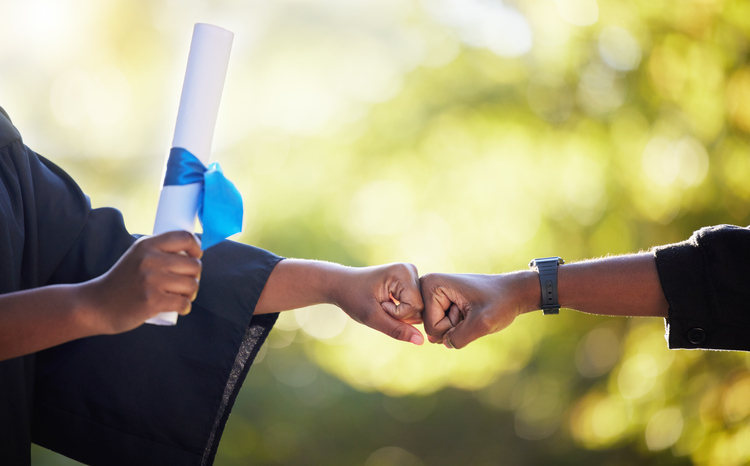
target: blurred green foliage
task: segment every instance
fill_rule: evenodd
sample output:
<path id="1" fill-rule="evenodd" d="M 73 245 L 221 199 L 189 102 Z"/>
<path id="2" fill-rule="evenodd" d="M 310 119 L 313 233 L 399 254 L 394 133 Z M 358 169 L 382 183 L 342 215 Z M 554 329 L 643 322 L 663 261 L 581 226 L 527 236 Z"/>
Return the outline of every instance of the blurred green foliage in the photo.
<path id="1" fill-rule="evenodd" d="M 637 251 L 684 239 L 704 224 L 750 224 L 750 65 L 750 4 L 743 0 L 616 0 L 420 1 L 169 1 L 0 1 L 7 25 L 0 32 L 0 100 L 30 145 L 70 171 L 97 204 L 119 207 L 132 230 L 149 232 L 155 209 L 160 174 L 173 126 L 192 22 L 214 22 L 235 31 L 236 38 L 213 151 L 244 193 L 247 221 L 241 240 L 286 256 L 331 260 L 354 266 L 397 261 L 413 262 L 421 271 L 497 273 L 523 268 L 530 258 L 557 254 L 569 260 Z M 217 464 L 362 464 L 371 465 L 474 464 L 666 464 L 737 465 L 750 462 L 750 359 L 743 354 L 667 350 L 662 320 L 601 318 L 564 311 L 559 317 L 523 316 L 510 328 L 458 351 L 401 344 L 355 324 L 335 308 L 320 306 L 284 314 L 248 378 L 221 444 Z M 36 448 L 35 464 L 66 464 L 65 460 Z"/>

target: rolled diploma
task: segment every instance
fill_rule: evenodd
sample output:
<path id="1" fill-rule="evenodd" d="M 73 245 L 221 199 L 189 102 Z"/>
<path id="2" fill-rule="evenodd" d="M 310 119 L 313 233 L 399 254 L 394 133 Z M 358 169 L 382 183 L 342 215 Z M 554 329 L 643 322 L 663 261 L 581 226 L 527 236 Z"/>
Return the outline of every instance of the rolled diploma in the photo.
<path id="1" fill-rule="evenodd" d="M 177 117 L 172 147 L 180 147 L 189 151 L 207 166 L 222 92 L 225 80 L 233 37 L 233 33 L 217 26 L 197 22 L 194 28 L 187 66 Z M 158 204 L 153 235 L 176 230 L 193 232 L 201 188 L 200 183 L 180 186 L 162 186 Z M 157 325 L 175 325 L 178 315 L 175 311 L 161 314 L 145 322 Z"/>

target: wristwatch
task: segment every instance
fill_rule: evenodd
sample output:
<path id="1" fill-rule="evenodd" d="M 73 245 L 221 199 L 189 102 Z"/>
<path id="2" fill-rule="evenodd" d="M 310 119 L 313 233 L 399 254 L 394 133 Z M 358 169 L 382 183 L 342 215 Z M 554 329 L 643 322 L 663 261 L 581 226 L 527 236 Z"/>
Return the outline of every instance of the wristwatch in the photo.
<path id="1" fill-rule="evenodd" d="M 558 266 L 564 264 L 564 260 L 559 257 L 536 258 L 529 262 L 529 267 L 533 268 L 536 267 L 538 271 L 541 290 L 542 308 L 544 315 L 559 314 L 560 306 L 558 302 L 557 276 Z"/>

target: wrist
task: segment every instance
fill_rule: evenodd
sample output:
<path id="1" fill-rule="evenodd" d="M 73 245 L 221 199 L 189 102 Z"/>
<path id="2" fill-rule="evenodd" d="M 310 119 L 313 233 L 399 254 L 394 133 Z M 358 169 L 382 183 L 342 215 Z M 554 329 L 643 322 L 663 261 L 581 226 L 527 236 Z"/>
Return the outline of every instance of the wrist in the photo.
<path id="1" fill-rule="evenodd" d="M 98 294 L 98 283 L 100 279 L 98 278 L 86 282 L 74 285 L 70 285 L 69 291 L 71 296 L 69 302 L 72 304 L 70 312 L 70 316 L 77 328 L 79 328 L 85 336 L 89 336 L 114 333 L 110 328 L 105 328 L 103 320 L 101 316 L 101 306 L 97 298 Z"/>
<path id="2" fill-rule="evenodd" d="M 351 288 L 350 280 L 358 269 L 333 263 L 327 263 L 325 272 L 321 274 L 322 281 L 321 284 L 321 300 L 323 303 L 330 304 L 340 307 L 343 300 L 343 296 L 346 291 Z"/>
<path id="3" fill-rule="evenodd" d="M 542 305 L 541 300 L 540 286 L 538 273 L 534 270 L 522 270 L 508 275 L 513 277 L 511 294 L 517 298 L 516 305 L 519 311 L 519 314 L 523 314 L 541 309 Z"/>

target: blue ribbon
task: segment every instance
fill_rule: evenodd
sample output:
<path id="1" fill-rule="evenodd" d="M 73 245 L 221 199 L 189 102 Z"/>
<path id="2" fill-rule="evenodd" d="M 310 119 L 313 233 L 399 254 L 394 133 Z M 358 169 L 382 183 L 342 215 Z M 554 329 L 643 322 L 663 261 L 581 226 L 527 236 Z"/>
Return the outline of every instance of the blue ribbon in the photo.
<path id="1" fill-rule="evenodd" d="M 203 226 L 202 249 L 207 249 L 234 234 L 242 231 L 243 207 L 241 195 L 232 183 L 225 177 L 221 168 L 218 163 L 211 163 L 208 168 L 196 157 L 184 148 L 175 147 L 170 150 L 165 178 L 164 185 L 184 185 L 200 183 L 202 187 L 199 202 L 198 216 Z"/>

